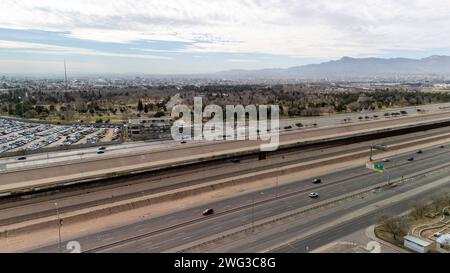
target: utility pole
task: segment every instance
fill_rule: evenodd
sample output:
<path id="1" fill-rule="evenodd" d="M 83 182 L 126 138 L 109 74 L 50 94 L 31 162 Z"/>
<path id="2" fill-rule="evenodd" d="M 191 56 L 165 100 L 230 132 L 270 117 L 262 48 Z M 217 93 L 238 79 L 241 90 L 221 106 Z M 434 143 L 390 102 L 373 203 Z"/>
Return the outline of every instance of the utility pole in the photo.
<path id="1" fill-rule="evenodd" d="M 65 79 L 65 91 L 67 92 L 68 87 L 67 82 L 67 71 L 66 64 L 66 60 L 64 60 L 64 65 Z"/>
<path id="2" fill-rule="evenodd" d="M 383 151 L 387 151 L 388 149 L 389 148 L 383 145 L 375 144 L 374 144 L 370 146 L 370 156 L 369 161 L 372 162 L 373 162 L 373 151 L 374 149 Z"/>
<path id="3" fill-rule="evenodd" d="M 278 190 L 279 184 L 279 167 L 277 171 L 276 182 L 276 199 L 278 199 L 279 193 L 279 188 Z"/>
<path id="4" fill-rule="evenodd" d="M 383 145 L 375 144 L 374 144 L 370 146 L 370 156 L 369 160 L 373 165 L 373 151 L 374 149 L 384 151 L 388 151 L 388 147 Z M 388 185 L 391 185 L 391 180 L 390 182 L 391 176 L 390 178 L 390 173 L 383 165 L 379 164 L 376 164 L 381 166 L 377 167 L 376 165 L 372 166 L 369 165 L 369 168 L 373 170 L 379 171 L 386 172 L 386 173 L 388 177 Z"/>
<path id="5" fill-rule="evenodd" d="M 56 201 L 54 204 L 56 208 L 58 224 L 58 245 L 59 253 L 62 253 L 61 238 L 61 220 L 59 210 L 58 204 Z"/>
<path id="6" fill-rule="evenodd" d="M 255 193 L 253 193 L 252 196 L 252 214 L 251 219 L 252 217 L 251 221 L 252 219 L 252 225 L 251 230 L 252 228 L 252 234 L 254 231 L 254 209 L 255 199 L 254 197 Z"/>
<path id="7" fill-rule="evenodd" d="M 390 173 L 385 167 L 385 171 L 388 177 L 388 185 L 391 185 L 391 178 Z"/>

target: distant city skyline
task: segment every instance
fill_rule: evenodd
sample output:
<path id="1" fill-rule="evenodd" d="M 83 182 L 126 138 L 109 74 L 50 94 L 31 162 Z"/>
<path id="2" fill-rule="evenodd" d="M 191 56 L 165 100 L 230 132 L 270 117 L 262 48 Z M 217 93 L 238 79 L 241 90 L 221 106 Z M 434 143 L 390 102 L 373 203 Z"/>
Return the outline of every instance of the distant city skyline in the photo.
<path id="1" fill-rule="evenodd" d="M 284 68 L 339 59 L 344 56 L 360 58 L 367 57 L 393 58 L 400 57 L 419 59 L 433 55 L 450 55 L 450 38 L 447 34 L 450 29 L 450 3 L 442 1 L 387 1 L 323 1 L 290 0 L 280 1 L 237 0 L 221 1 L 207 0 L 177 1 L 105 0 L 83 1 L 68 0 L 64 1 L 1 0 L 0 5 L 0 74 L 53 74 L 64 73 L 64 60 L 67 60 L 68 74 L 202 74 L 234 69 Z"/>

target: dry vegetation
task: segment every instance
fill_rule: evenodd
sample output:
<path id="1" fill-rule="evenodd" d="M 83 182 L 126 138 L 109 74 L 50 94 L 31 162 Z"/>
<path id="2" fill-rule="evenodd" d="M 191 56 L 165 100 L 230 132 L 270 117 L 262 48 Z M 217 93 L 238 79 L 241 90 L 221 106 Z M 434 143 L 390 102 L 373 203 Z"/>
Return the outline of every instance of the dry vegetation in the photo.
<path id="1" fill-rule="evenodd" d="M 408 215 L 394 216 L 388 216 L 384 215 L 380 217 L 378 226 L 375 228 L 375 232 L 378 238 L 382 239 L 396 245 L 401 246 L 403 245 L 403 237 L 409 233 L 411 233 L 413 228 L 436 219 L 437 217 L 448 216 L 449 210 L 444 210 L 450 206 L 450 192 L 446 192 L 432 198 L 431 201 L 427 202 L 423 200 L 417 202 Z"/>
<path id="2" fill-rule="evenodd" d="M 338 87 L 332 84 L 318 83 L 305 84 L 279 85 L 268 86 L 258 85 L 223 85 L 189 86 L 178 87 L 174 86 L 166 86 L 154 87 L 150 86 L 128 87 L 85 87 L 75 90 L 64 91 L 36 89 L 21 89 L 0 94 L 0 114 L 36 119 L 93 122 L 120 122 L 126 120 L 131 116 L 147 115 L 145 116 L 162 115 L 166 111 L 165 104 L 174 94 L 180 94 L 185 104 L 192 105 L 194 96 L 202 96 L 204 105 L 213 103 L 221 106 L 230 105 L 254 105 L 275 104 L 280 105 L 283 117 L 310 116 L 359 111 L 363 109 L 383 109 L 388 107 L 418 105 L 433 103 L 450 102 L 450 94 L 446 92 L 438 92 L 432 93 L 402 88 L 386 88 L 362 89 L 354 87 Z"/>

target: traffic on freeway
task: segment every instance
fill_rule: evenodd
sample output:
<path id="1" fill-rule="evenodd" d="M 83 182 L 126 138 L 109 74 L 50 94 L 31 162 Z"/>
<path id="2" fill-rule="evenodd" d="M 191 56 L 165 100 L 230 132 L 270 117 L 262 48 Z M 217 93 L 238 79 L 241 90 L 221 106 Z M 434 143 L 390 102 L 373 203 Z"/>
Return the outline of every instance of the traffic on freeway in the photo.
<path id="1" fill-rule="evenodd" d="M 442 255 L 450 253 L 450 37 L 450 1 L 391 1 L 299 0 L 283 1 L 239 0 L 217 1 L 199 0 L 31 1 L 0 0 L 0 256 L 2 268 L 18 269 L 22 265 L 43 265 L 41 270 L 94 270 L 92 261 L 111 266 L 120 271 L 183 272 L 323 272 L 328 264 L 333 272 L 371 269 L 409 272 L 407 266 L 425 265 L 425 272 L 448 268 Z M 129 262 L 120 257 L 103 262 L 101 253 L 128 254 Z M 1 259 L 3 253 L 22 253 L 25 257 L 16 263 L 12 258 Z M 68 253 L 94 255 L 41 255 L 35 263 L 27 258 L 35 253 L 63 254 Z M 54 263 L 70 256 L 92 262 L 66 261 L 63 268 Z"/>

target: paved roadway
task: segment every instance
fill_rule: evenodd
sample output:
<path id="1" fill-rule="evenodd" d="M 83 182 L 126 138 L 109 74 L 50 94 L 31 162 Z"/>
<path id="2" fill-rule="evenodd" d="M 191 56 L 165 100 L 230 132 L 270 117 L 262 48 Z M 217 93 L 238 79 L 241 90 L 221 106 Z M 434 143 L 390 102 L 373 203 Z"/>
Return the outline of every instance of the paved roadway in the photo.
<path id="1" fill-rule="evenodd" d="M 446 111 L 450 107 L 450 103 L 444 104 L 434 104 L 415 107 L 410 107 L 394 108 L 387 110 L 365 111 L 358 113 L 352 113 L 318 117 L 285 119 L 281 120 L 279 129 L 284 130 L 285 126 L 291 125 L 296 128 L 295 124 L 300 123 L 307 125 L 311 125 L 315 123 L 321 128 L 326 127 L 342 125 L 342 119 L 350 118 L 355 122 L 359 122 L 357 117 L 364 116 L 368 116 L 379 115 L 380 119 L 384 119 L 383 114 L 387 112 L 391 113 L 403 110 L 408 112 L 410 116 L 417 114 L 417 109 L 423 109 L 430 113 Z M 29 167 L 36 167 L 40 165 L 46 165 L 59 162 L 64 162 L 76 160 L 101 159 L 106 156 L 97 154 L 97 148 L 85 148 L 72 150 L 29 155 L 26 162 L 17 162 L 17 157 L 5 158 L 0 158 L 0 170 L 11 170 Z M 137 142 L 108 146 L 108 157 L 127 154 L 137 152 L 167 149 L 184 146 L 176 141 L 169 140 L 167 141 Z M 190 144 L 206 144 L 202 141 L 191 141 Z"/>
<path id="2" fill-rule="evenodd" d="M 372 142 L 368 141 L 349 145 L 325 148 L 320 150 L 316 149 L 285 153 L 281 155 L 271 155 L 265 161 L 260 161 L 255 158 L 243 160 L 238 164 L 231 162 L 205 166 L 192 167 L 174 170 L 169 173 L 163 173 L 156 175 L 145 175 L 122 181 L 122 184 L 116 184 L 108 186 L 103 185 L 95 187 L 90 187 L 84 190 L 77 190 L 58 192 L 52 195 L 12 202 L 0 202 L 0 225 L 8 224 L 41 217 L 54 215 L 54 202 L 58 202 L 59 207 L 61 212 L 73 211 L 97 205 L 108 204 L 114 201 L 119 201 L 141 196 L 145 194 L 152 194 L 188 186 L 197 185 L 215 181 L 226 178 L 230 179 L 237 176 L 271 169 L 275 170 L 280 167 L 285 167 L 296 164 L 328 159 L 332 157 L 350 153 L 361 153 L 368 154 L 368 147 Z M 425 143 L 423 139 L 431 137 L 439 137 L 443 134 L 450 134 L 450 128 L 447 127 L 426 131 L 380 139 L 376 142 L 392 147 L 399 144 L 414 141 L 421 141 Z M 366 172 L 361 169 L 361 173 Z"/>
<path id="3" fill-rule="evenodd" d="M 419 194 L 413 197 L 408 198 L 401 202 L 390 205 L 344 223 L 315 233 L 313 235 L 306 238 L 271 251 L 277 253 L 302 253 L 311 251 L 355 232 L 366 228 L 377 223 L 382 215 L 389 215 L 393 216 L 401 214 L 411 209 L 418 200 L 427 200 L 442 193 L 450 190 L 450 180 L 447 186 L 433 189 Z M 395 195 L 405 192 L 414 188 L 417 185 L 408 185 L 384 194 L 381 194 L 375 198 L 361 205 L 348 208 L 332 215 L 328 215 L 323 218 L 313 222 L 309 222 L 309 228 L 322 224 L 363 207 L 370 203 L 374 203 Z M 420 180 L 419 184 L 435 181 L 436 179 L 449 177 L 450 172 L 446 172 L 439 175 L 430 176 Z M 290 231 L 292 236 L 300 234 L 305 231 L 301 227 Z M 256 246 L 256 249 L 261 249 L 260 247 Z M 244 251 L 253 251 L 248 249 Z M 276 240 L 280 240 L 277 236 Z"/>
<path id="4" fill-rule="evenodd" d="M 106 250 L 113 252 L 160 252 L 169 250 L 182 244 L 189 244 L 202 238 L 222 232 L 251 223 L 252 219 L 255 221 L 309 205 L 353 191 L 386 181 L 386 176 L 363 171 L 364 166 L 336 172 L 322 177 L 324 183 L 318 187 L 312 185 L 310 181 L 300 180 L 296 183 L 280 186 L 277 192 L 281 195 L 301 190 L 301 193 L 277 201 L 266 203 L 234 212 L 214 217 L 204 218 L 203 220 L 178 229 L 153 235 L 124 245 Z M 78 239 L 84 250 L 89 249 L 150 232 L 172 225 L 201 217 L 202 210 L 206 207 L 214 208 L 217 213 L 239 206 L 251 204 L 255 201 L 263 200 L 275 195 L 275 188 L 261 192 L 251 193 L 233 197 L 226 200 L 215 202 L 205 206 L 189 209 L 139 223 L 84 237 Z M 406 154 L 393 158 L 392 162 L 386 164 L 393 179 L 422 170 L 428 169 L 449 161 L 450 155 L 449 150 L 436 147 L 425 151 L 420 155 L 415 155 L 416 161 L 410 163 L 406 160 L 411 154 Z M 413 184 L 399 187 L 398 191 L 419 186 L 436 179 L 440 176 L 448 176 L 448 171 L 438 174 L 434 177 L 429 176 Z M 320 200 L 311 200 L 307 195 L 313 189 L 321 194 Z M 57 244 L 46 248 L 34 250 L 33 252 L 53 252 L 57 250 Z M 396 195 L 396 190 L 389 192 L 382 192 L 379 198 L 384 198 L 390 194 Z M 236 249 L 245 249 L 254 246 L 255 242 L 251 242 Z M 322 223 L 328 221 L 328 216 L 316 221 Z M 371 222 L 362 221 L 368 226 Z M 340 213 L 346 213 L 345 209 Z M 55 226 L 55 235 L 57 230 Z"/>
<path id="5" fill-rule="evenodd" d="M 404 111 L 408 112 L 408 114 L 418 114 L 417 110 L 420 109 L 426 112 L 434 112 L 449 108 L 450 107 L 450 103 L 444 103 L 442 104 L 435 104 L 415 106 L 402 107 L 387 109 L 377 110 L 373 111 L 369 110 L 364 110 L 360 112 L 343 114 L 334 115 L 317 117 L 300 118 L 281 120 L 281 127 L 292 125 L 292 126 L 299 122 L 305 125 L 310 125 L 315 123 L 320 127 L 337 125 L 342 124 L 344 119 L 352 119 L 353 121 L 357 121 L 359 116 L 364 118 L 368 116 L 372 118 L 374 115 L 378 115 L 382 119 L 385 113 L 393 113 L 397 112 Z"/>
<path id="6" fill-rule="evenodd" d="M 231 151 L 240 151 L 259 148 L 259 142 L 241 141 L 225 141 L 225 142 L 206 144 L 194 144 L 176 148 L 159 150 L 143 151 L 138 155 L 134 155 L 129 152 L 125 155 L 114 157 L 108 154 L 99 160 L 78 162 L 73 163 L 65 162 L 60 165 L 34 169 L 0 173 L 1 186 L 13 185 L 19 183 L 29 183 L 38 180 L 44 181 L 47 179 L 51 180 L 58 179 L 55 174 L 59 176 L 68 175 L 79 177 L 86 175 L 108 173 L 115 171 L 123 171 L 128 170 L 131 166 L 154 165 L 163 164 L 158 162 L 165 162 L 164 164 L 172 164 L 181 160 L 196 160 L 221 153 L 227 154 Z M 372 130 L 383 127 L 401 126 L 407 123 L 413 123 L 429 121 L 439 118 L 444 119 L 450 118 L 450 112 L 416 117 L 408 117 L 383 121 L 363 122 L 345 126 L 325 128 L 314 130 L 290 132 L 280 135 L 280 142 L 296 142 L 307 139 L 322 138 L 325 136 L 351 134 L 356 131 L 362 131 Z"/>

